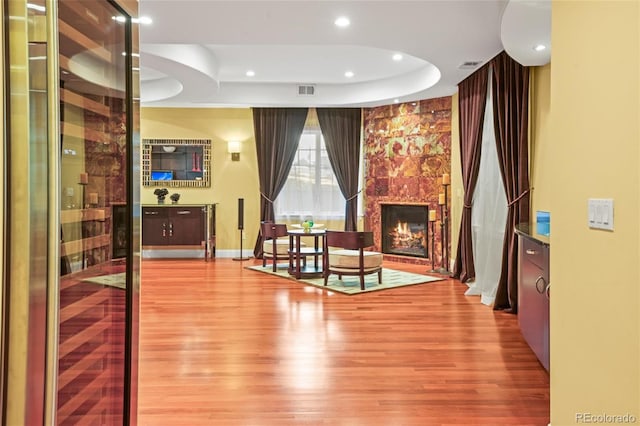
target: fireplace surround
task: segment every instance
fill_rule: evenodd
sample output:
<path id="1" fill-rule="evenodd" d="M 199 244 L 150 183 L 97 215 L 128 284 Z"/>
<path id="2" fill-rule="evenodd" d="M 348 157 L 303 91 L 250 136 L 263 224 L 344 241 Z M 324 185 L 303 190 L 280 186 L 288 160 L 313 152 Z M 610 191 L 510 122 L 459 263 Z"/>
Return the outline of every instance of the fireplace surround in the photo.
<path id="1" fill-rule="evenodd" d="M 381 204 L 381 237 L 382 253 L 423 258 L 429 258 L 429 253 L 428 249 L 429 245 L 428 224 L 429 205 L 403 204 Z"/>

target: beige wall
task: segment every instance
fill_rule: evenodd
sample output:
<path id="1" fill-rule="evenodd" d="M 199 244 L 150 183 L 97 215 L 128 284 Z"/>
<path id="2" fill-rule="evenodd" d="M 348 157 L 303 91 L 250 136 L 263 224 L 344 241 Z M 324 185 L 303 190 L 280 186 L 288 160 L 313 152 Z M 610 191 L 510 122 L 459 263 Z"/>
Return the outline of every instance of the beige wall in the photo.
<path id="1" fill-rule="evenodd" d="M 637 1 L 621 1 L 563 2 L 552 2 L 552 53 L 550 79 L 551 123 L 548 136 L 536 142 L 546 162 L 538 169 L 548 175 L 538 180 L 536 206 L 548 203 L 551 213 L 551 424 L 556 425 L 576 424 L 576 413 L 619 415 L 632 414 L 640 422 L 640 328 L 638 312 L 640 305 L 640 272 L 637 265 L 640 257 L 639 208 L 640 191 L 639 90 L 639 7 Z M 591 230 L 587 227 L 587 201 L 589 197 L 614 198 L 615 232 Z"/>
<path id="2" fill-rule="evenodd" d="M 550 90 L 551 64 L 541 67 L 532 67 L 530 83 L 530 108 L 530 169 L 531 201 L 530 205 L 531 213 L 531 220 L 535 220 L 536 210 L 549 211 L 551 194 L 554 187 L 554 180 L 558 177 L 549 172 L 547 166 L 551 156 L 552 146 L 550 135 L 551 130 L 550 125 L 551 114 L 550 105 Z"/>
<path id="3" fill-rule="evenodd" d="M 219 203 L 216 208 L 217 220 L 217 249 L 221 258 L 226 255 L 237 256 L 240 243 L 240 233 L 237 229 L 237 212 L 238 198 L 244 198 L 245 212 L 245 224 L 259 224 L 259 186 L 252 116 L 251 110 L 247 108 L 141 108 L 141 138 L 206 138 L 212 140 L 211 188 L 176 188 L 175 192 L 181 193 L 180 204 L 199 203 Z M 255 226 L 245 226 L 245 239 L 243 243 L 243 250 L 253 250 L 259 228 Z M 231 161 L 231 156 L 227 151 L 228 140 L 239 140 L 243 144 L 239 162 Z M 156 198 L 153 194 L 154 188 L 143 188 L 141 192 L 141 204 L 156 204 Z"/>

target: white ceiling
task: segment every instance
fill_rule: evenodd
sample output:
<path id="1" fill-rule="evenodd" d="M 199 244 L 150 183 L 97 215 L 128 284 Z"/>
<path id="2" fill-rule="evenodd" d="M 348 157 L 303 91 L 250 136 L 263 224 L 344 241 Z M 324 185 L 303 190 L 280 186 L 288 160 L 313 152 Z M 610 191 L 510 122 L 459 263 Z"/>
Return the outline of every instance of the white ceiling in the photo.
<path id="1" fill-rule="evenodd" d="M 458 83 L 503 49 L 526 66 L 548 63 L 549 51 L 537 52 L 532 47 L 539 43 L 550 44 L 550 0 L 498 0 L 386 1 L 296 1 L 140 0 L 140 14 L 153 20 L 152 25 L 141 25 L 141 102 L 143 106 L 203 107 L 216 106 L 372 106 L 452 95 Z M 314 96 L 297 94 L 299 84 L 314 85 Z M 335 27 L 334 20 L 340 16 L 347 16 L 352 24 L 346 28 Z M 397 52 L 403 55 L 402 61 L 394 61 L 391 56 Z M 460 67 L 468 61 L 479 62 L 478 66 Z M 355 73 L 351 79 L 345 76 L 346 70 Z M 249 70 L 256 72 L 252 78 L 244 74 Z"/>

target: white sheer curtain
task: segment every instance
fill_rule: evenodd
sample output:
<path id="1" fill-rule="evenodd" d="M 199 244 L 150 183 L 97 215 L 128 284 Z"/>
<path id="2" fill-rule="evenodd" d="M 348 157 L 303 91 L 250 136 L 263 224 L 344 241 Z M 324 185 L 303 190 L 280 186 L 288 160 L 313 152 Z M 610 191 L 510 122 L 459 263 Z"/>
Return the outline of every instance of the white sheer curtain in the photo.
<path id="1" fill-rule="evenodd" d="M 301 137 L 296 156 L 293 163 L 286 183 L 274 203 L 275 215 L 277 220 L 296 222 L 311 219 L 318 223 L 328 220 L 344 219 L 345 200 L 340 190 L 328 157 L 321 132 L 305 130 Z"/>
<path id="2" fill-rule="evenodd" d="M 492 75 L 490 70 L 483 130 L 481 156 L 478 179 L 474 194 L 472 214 L 472 230 L 473 252 L 476 275 L 475 281 L 470 283 L 465 295 L 479 295 L 481 303 L 488 305 L 493 305 L 500 276 L 502 260 L 502 253 L 507 214 L 507 200 L 499 168 L 494 130 L 491 81 Z"/>

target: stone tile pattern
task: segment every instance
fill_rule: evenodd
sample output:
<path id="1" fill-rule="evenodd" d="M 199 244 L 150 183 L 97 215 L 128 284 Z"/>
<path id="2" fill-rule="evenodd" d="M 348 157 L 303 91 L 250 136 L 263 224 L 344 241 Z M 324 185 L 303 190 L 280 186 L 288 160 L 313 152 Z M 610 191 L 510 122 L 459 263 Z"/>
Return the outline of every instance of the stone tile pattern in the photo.
<path id="1" fill-rule="evenodd" d="M 438 194 L 444 191 L 440 180 L 444 173 L 450 173 L 451 159 L 451 97 L 440 98 L 363 109 L 364 132 L 365 184 L 364 208 L 365 212 L 365 229 L 373 231 L 377 250 L 381 250 L 380 224 L 381 220 L 381 203 L 404 204 L 428 204 L 430 210 L 437 208 L 435 231 L 435 252 L 436 268 L 440 266 L 442 254 L 440 224 L 441 214 L 438 204 Z M 393 256 L 394 260 L 409 262 L 431 264 L 431 259 Z M 431 242 L 429 238 L 429 252 L 431 252 Z M 448 193 L 448 200 L 452 199 Z"/>

